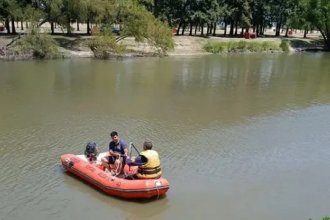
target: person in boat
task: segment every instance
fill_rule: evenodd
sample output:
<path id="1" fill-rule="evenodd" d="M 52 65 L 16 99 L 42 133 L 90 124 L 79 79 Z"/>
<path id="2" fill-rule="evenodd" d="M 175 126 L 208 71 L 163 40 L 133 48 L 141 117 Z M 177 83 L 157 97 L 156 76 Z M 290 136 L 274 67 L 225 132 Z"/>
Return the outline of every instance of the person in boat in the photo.
<path id="1" fill-rule="evenodd" d="M 124 140 L 119 137 L 118 132 L 114 131 L 110 133 L 110 135 L 112 140 L 109 144 L 109 151 L 107 155 L 101 159 L 103 166 L 107 169 L 113 174 L 118 174 L 122 172 L 123 170 L 128 153 L 128 148 L 127 144 Z"/>
<path id="2" fill-rule="evenodd" d="M 134 177 L 140 179 L 155 179 L 160 178 L 162 173 L 161 170 L 160 163 L 160 159 L 158 153 L 154 150 L 152 150 L 153 146 L 152 142 L 146 140 L 143 144 L 143 151 L 136 157 L 134 161 L 129 164 L 130 165 L 136 165 L 138 166 L 138 170 Z"/>

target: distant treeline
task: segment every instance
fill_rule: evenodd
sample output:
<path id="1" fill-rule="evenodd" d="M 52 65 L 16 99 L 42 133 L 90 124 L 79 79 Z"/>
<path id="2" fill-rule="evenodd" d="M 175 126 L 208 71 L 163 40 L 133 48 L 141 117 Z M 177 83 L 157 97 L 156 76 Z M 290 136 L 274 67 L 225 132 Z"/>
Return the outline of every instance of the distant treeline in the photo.
<path id="1" fill-rule="evenodd" d="M 319 30 L 323 38 L 326 46 L 330 48 L 330 0 L 0 0 L 0 20 L 5 26 L 8 33 L 16 33 L 15 26 L 15 22 L 24 22 L 34 20 L 38 21 L 40 25 L 48 21 L 51 25 L 51 32 L 54 33 L 54 28 L 55 24 L 65 28 L 69 34 L 73 29 L 70 24 L 76 21 L 78 25 L 75 28 L 79 31 L 79 23 L 87 23 L 87 33 L 91 34 L 91 24 L 105 24 L 110 25 L 114 24 L 127 25 L 122 22 L 128 20 L 137 23 L 141 23 L 139 13 L 145 13 L 138 7 L 132 7 L 137 4 L 144 7 L 148 11 L 160 20 L 165 22 L 171 27 L 176 27 L 176 34 L 186 34 L 195 35 L 199 29 L 201 35 L 215 35 L 216 28 L 220 23 L 224 29 L 224 35 L 235 36 L 243 33 L 248 30 L 254 32 L 258 35 L 263 35 L 266 28 L 270 27 L 274 27 L 276 36 L 279 36 L 281 29 L 285 29 L 287 34 L 290 29 L 297 29 L 304 30 L 305 35 L 311 30 Z M 129 28 L 138 28 L 142 26 L 134 26 Z M 227 26 L 229 30 L 227 34 Z"/>
<path id="2" fill-rule="evenodd" d="M 318 30 L 322 34 L 326 46 L 330 48 L 330 0 L 154 0 L 152 1 L 146 0 L 142 1 L 149 9 L 153 11 L 154 15 L 168 22 L 170 26 L 177 26 L 177 34 L 183 34 L 186 29 L 190 35 L 196 34 L 196 29 L 200 29 L 202 35 L 215 35 L 217 24 L 222 24 L 224 31 L 224 35 L 234 36 L 249 31 L 255 32 L 258 36 L 263 35 L 266 28 L 274 27 L 276 36 L 280 36 L 281 29 L 285 29 L 287 37 L 289 29 L 297 29 L 304 30 L 305 36 L 311 30 Z M 204 27 L 207 27 L 205 34 Z M 229 33 L 226 32 L 228 27 Z"/>

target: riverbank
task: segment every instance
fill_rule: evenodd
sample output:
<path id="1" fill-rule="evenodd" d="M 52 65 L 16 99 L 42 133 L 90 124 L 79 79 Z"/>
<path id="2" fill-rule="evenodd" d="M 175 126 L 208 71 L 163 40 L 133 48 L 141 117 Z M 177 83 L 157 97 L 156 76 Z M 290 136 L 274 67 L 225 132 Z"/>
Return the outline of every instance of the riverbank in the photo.
<path id="1" fill-rule="evenodd" d="M 193 36 L 173 36 L 174 44 L 174 49 L 167 52 L 167 56 L 178 56 L 201 55 L 212 54 L 205 50 L 205 45 L 209 43 L 222 43 L 245 41 L 247 44 L 252 43 L 261 43 L 269 42 L 280 47 L 281 42 L 286 41 L 288 42 L 288 51 L 292 52 L 311 51 L 323 50 L 322 40 L 318 37 L 308 38 L 291 37 L 287 38 L 281 37 L 282 38 L 267 37 L 252 39 L 217 37 L 208 37 L 208 38 Z M 83 36 L 79 35 L 71 37 L 64 35 L 54 35 L 53 37 L 59 45 L 59 50 L 62 55 L 60 57 L 69 58 L 94 58 L 95 56 L 94 52 L 90 49 L 86 43 L 90 36 Z M 135 42 L 134 38 L 126 38 L 120 42 L 127 47 L 127 51 L 123 54 L 115 54 L 109 56 L 111 57 L 132 57 L 157 56 L 157 50 L 146 43 Z M 14 40 L 20 36 L 8 36 L 4 35 L 0 37 L 0 59 L 28 59 L 31 57 L 18 57 L 11 50 L 6 49 L 6 45 L 10 44 Z"/>

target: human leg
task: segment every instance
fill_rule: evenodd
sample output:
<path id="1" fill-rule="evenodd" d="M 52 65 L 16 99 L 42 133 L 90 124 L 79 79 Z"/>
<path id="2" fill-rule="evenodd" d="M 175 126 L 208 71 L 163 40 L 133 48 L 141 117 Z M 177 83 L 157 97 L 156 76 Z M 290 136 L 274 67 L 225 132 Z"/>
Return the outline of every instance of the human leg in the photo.
<path id="1" fill-rule="evenodd" d="M 120 174 L 121 172 L 121 167 L 122 163 L 120 159 L 116 159 L 112 165 L 112 169 L 116 174 Z"/>
<path id="2" fill-rule="evenodd" d="M 102 165 L 105 169 L 109 169 L 109 159 L 108 161 L 109 156 L 104 156 L 106 157 L 101 158 L 101 161 Z"/>

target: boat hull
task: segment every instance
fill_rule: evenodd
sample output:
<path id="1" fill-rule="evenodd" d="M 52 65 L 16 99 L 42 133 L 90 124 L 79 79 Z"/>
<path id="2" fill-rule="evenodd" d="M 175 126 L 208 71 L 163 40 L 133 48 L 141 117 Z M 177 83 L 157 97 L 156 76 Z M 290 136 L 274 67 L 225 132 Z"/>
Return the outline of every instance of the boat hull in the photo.
<path id="1" fill-rule="evenodd" d="M 154 179 L 137 179 L 131 180 L 113 176 L 99 168 L 99 167 L 96 163 L 92 163 L 83 158 L 81 155 L 66 154 L 61 156 L 61 161 L 63 166 L 66 171 L 71 173 L 103 191 L 104 192 L 109 195 L 118 197 L 126 199 L 139 199 L 157 197 L 164 196 L 169 189 L 169 185 L 168 181 L 164 178 Z M 131 167 L 125 166 L 125 173 L 135 174 L 137 167 Z"/>

